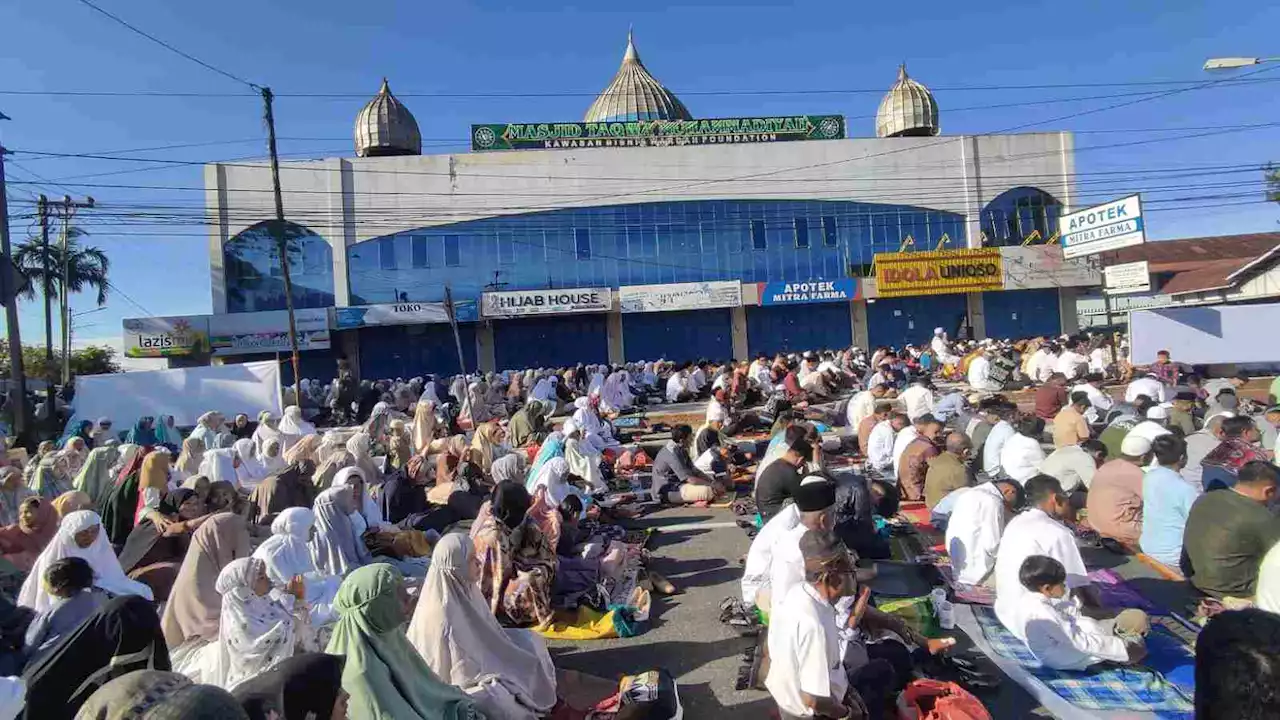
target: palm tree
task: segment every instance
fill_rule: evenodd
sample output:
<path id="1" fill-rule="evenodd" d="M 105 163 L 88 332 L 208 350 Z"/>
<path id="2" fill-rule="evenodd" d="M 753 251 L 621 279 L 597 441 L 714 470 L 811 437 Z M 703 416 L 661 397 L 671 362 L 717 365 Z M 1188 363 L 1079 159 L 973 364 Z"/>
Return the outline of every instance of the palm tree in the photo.
<path id="1" fill-rule="evenodd" d="M 20 296 L 28 300 L 35 300 L 37 286 L 45 300 L 46 320 L 46 355 L 52 357 L 52 302 L 55 297 L 62 298 L 64 258 L 66 262 L 67 303 L 71 294 L 91 290 L 96 291 L 96 302 L 99 307 L 106 305 L 110 264 L 109 258 L 100 248 L 80 245 L 79 239 L 87 236 L 88 232 L 78 226 L 67 229 L 67 246 L 65 257 L 60 242 L 52 240 L 46 247 L 39 238 L 31 237 L 16 246 L 13 257 L 14 265 L 30 279 L 26 291 Z M 69 334 L 64 326 L 63 336 L 63 354 L 68 353 Z M 65 326 L 70 310 L 59 301 Z"/>

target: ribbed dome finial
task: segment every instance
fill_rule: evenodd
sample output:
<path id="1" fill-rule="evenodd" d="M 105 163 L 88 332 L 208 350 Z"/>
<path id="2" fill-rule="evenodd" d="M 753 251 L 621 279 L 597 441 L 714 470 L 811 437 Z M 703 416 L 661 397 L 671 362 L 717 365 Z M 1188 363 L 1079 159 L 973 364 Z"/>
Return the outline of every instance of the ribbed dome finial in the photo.
<path id="1" fill-rule="evenodd" d="M 355 153 L 360 157 L 377 157 L 421 154 L 421 140 L 419 128 L 413 115 L 391 92 L 387 78 L 383 77 L 379 91 L 358 113 L 354 127 Z"/>
<path id="2" fill-rule="evenodd" d="M 584 118 L 584 122 L 604 122 L 646 120 L 687 120 L 692 118 L 689 112 L 677 97 L 650 74 L 641 61 L 638 51 L 635 46 L 633 31 L 628 29 L 627 44 L 621 66 L 609 85 L 590 106 Z"/>
<path id="3" fill-rule="evenodd" d="M 899 64 L 897 80 L 882 100 L 876 118 L 876 132 L 878 137 L 904 137 L 937 136 L 940 131 L 938 106 L 931 92 L 922 84 L 910 78 L 905 63 Z"/>

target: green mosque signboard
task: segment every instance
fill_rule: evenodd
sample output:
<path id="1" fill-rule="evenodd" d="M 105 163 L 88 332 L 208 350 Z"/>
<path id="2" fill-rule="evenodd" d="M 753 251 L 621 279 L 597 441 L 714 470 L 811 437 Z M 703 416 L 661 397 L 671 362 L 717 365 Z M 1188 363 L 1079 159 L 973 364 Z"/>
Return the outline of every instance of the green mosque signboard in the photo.
<path id="1" fill-rule="evenodd" d="M 471 125 L 472 151 L 624 147 L 654 147 L 840 139 L 845 137 L 845 118 L 840 115 L 799 115 L 795 116 L 755 117 L 687 120 L 647 120 L 643 121 L 485 124 Z"/>

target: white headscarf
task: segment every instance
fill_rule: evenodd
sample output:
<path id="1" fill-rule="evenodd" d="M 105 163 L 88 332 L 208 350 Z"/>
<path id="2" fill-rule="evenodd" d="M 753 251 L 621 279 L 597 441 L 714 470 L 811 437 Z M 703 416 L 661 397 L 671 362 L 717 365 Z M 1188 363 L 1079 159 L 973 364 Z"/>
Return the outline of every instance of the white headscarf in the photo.
<path id="1" fill-rule="evenodd" d="M 209 478 L 210 482 L 227 481 L 238 487 L 240 482 L 235 465 L 236 453 L 234 449 L 225 448 L 206 451 L 200 465 L 199 474 Z"/>
<path id="2" fill-rule="evenodd" d="M 94 571 L 94 585 L 115 595 L 139 595 L 150 601 L 154 599 L 151 588 L 126 576 L 110 545 L 99 515 L 94 511 L 83 510 L 70 513 L 63 518 L 54 537 L 41 553 L 23 584 L 18 597 L 18 605 L 31 608 L 40 614 L 52 608 L 56 599 L 46 591 L 43 581 L 45 574 L 51 564 L 58 560 L 69 557 L 78 557 L 84 559 Z M 89 548 L 81 548 L 76 544 L 75 534 L 96 526 L 100 528 L 98 535 Z"/>
<path id="3" fill-rule="evenodd" d="M 569 471 L 569 465 L 565 457 L 554 457 L 543 463 L 534 479 L 530 492 L 535 494 L 539 488 L 546 488 L 549 505 L 557 506 L 570 495 L 577 494 L 574 488 L 564 480 Z"/>
<path id="4" fill-rule="evenodd" d="M 367 487 L 380 484 L 381 480 L 381 475 L 374 462 L 371 452 L 372 438 L 367 432 L 361 431 L 351 436 L 346 443 L 346 448 L 351 454 L 355 461 L 356 465 L 359 469 Z"/>
<path id="5" fill-rule="evenodd" d="M 288 464 L 283 457 L 283 444 L 281 438 L 272 438 L 267 440 L 258 452 L 258 455 L 268 475 L 274 474 L 279 472 L 286 468 Z"/>
<path id="6" fill-rule="evenodd" d="M 272 523 L 271 528 L 273 535 L 267 539 L 254 551 L 253 556 L 265 561 L 267 575 L 277 587 L 283 588 L 296 576 L 316 575 L 318 572 L 308 544 L 311 536 L 311 531 L 316 521 L 316 514 L 310 508 L 292 507 L 281 512 Z"/>
<path id="7" fill-rule="evenodd" d="M 442 681 L 462 688 L 479 706 L 486 716 L 508 720 L 532 720 L 549 712 L 557 701 L 555 670 L 543 641 L 528 630 L 505 630 L 499 625 L 471 575 L 470 562 L 475 547 L 467 534 L 453 533 L 447 535 L 436 545 L 428 573 L 407 632 L 408 640 Z"/>
<path id="8" fill-rule="evenodd" d="M 263 410 L 258 417 L 258 423 L 251 437 L 255 444 L 259 452 L 262 452 L 266 442 L 271 439 L 279 439 L 281 434 L 278 429 L 271 427 L 269 424 L 273 418 L 270 412 Z"/>
<path id="9" fill-rule="evenodd" d="M 376 530 L 384 526 L 382 515 L 377 503 L 371 497 L 370 486 L 361 469 L 357 466 L 340 469 L 335 475 L 330 488 L 353 488 L 356 481 L 364 480 L 361 495 L 360 505 L 355 512 L 351 513 L 351 522 L 356 531 L 357 538 L 363 535 L 366 530 L 371 529 Z"/>
<path id="10" fill-rule="evenodd" d="M 300 407 L 294 405 L 285 408 L 277 429 L 286 439 L 285 443 L 286 448 L 303 436 L 317 433 L 314 424 L 305 421 L 302 416 L 302 411 Z"/>
<path id="11" fill-rule="evenodd" d="M 233 450 L 240 461 L 239 466 L 235 468 L 236 474 L 240 487 L 251 490 L 257 487 L 270 473 L 266 466 L 255 455 L 255 447 L 252 439 L 239 439 L 233 445 Z"/>
<path id="12" fill-rule="evenodd" d="M 251 557 L 233 560 L 220 571 L 214 587 L 222 595 L 222 607 L 219 624 L 219 634 L 213 661 L 201 674 L 200 682 L 230 690 L 293 655 L 295 630 L 293 616 L 283 603 L 292 606 L 292 597 L 259 596 L 251 586 L 264 568 L 263 560 Z"/>
<path id="13" fill-rule="evenodd" d="M 531 398 L 546 402 L 555 402 L 557 398 L 555 388 L 555 383 L 553 379 L 548 377 L 544 377 L 537 382 L 531 394 Z"/>

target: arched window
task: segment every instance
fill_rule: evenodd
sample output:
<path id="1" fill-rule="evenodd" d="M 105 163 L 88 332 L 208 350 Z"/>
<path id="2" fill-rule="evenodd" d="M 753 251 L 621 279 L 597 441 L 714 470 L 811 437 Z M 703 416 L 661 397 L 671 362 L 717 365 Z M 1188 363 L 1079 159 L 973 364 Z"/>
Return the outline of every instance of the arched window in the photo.
<path id="1" fill-rule="evenodd" d="M 1058 229 L 1058 219 L 1062 213 L 1061 203 L 1051 195 L 1037 188 L 1024 186 L 1011 189 L 1001 194 L 986 205 L 981 214 L 981 228 L 986 237 L 986 246 L 1019 246 L 1037 231 L 1040 239 L 1033 239 L 1031 244 L 1044 244 Z"/>
<path id="2" fill-rule="evenodd" d="M 294 309 L 328 307 L 334 305 L 334 283 L 332 251 L 328 242 L 307 228 L 293 223 L 285 222 L 279 225 L 280 233 L 275 232 L 277 221 L 264 221 L 242 231 L 224 245 L 224 268 L 227 297 L 227 309 L 230 313 L 286 309 L 278 236 L 283 233 L 288 250 Z"/>

